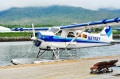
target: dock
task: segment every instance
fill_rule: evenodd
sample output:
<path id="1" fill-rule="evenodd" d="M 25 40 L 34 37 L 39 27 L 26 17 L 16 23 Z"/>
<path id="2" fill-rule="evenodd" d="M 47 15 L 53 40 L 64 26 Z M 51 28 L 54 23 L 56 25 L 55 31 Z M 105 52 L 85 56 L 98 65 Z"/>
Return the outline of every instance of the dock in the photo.
<path id="1" fill-rule="evenodd" d="M 119 62 L 115 64 L 118 66 L 120 66 L 120 55 L 117 55 L 115 56 L 98 57 L 94 58 L 81 59 L 75 60 L 68 60 L 53 62 L 44 63 L 32 64 L 19 65 L 7 66 L 0 67 L 0 78 L 3 79 L 120 79 L 120 68 L 115 67 L 114 69 L 113 67 L 113 73 L 97 74 L 90 74 L 90 67 L 91 67 L 96 63 L 102 61 L 106 61 L 113 60 L 117 59 L 118 61 Z"/>

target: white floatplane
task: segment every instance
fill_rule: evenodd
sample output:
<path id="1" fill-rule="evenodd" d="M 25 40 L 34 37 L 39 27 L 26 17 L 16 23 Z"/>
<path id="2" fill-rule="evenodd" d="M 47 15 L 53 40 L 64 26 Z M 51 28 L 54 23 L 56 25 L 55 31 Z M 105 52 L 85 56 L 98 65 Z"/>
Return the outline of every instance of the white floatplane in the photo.
<path id="1" fill-rule="evenodd" d="M 106 19 L 102 21 L 93 22 L 89 23 L 78 24 L 65 26 L 56 27 L 44 28 L 34 28 L 34 26 L 32 23 L 32 28 L 20 28 L 10 29 L 13 31 L 21 31 L 32 30 L 33 32 L 33 37 L 31 37 L 31 41 L 32 40 L 34 45 L 37 47 L 39 47 L 39 51 L 37 57 L 38 58 L 44 53 L 46 52 L 44 51 L 52 51 L 53 53 L 53 57 L 51 58 L 55 59 L 59 59 L 59 54 L 63 51 L 60 51 L 60 49 L 65 50 L 72 56 L 69 52 L 68 50 L 80 48 L 84 47 L 88 47 L 101 46 L 110 45 L 114 44 L 114 41 L 112 35 L 112 26 L 115 25 L 120 25 L 120 18 L 115 18 L 117 19 L 106 20 Z M 85 32 L 86 29 L 101 28 L 104 27 L 104 29 L 99 33 L 94 33 L 96 34 Z M 46 30 L 48 31 L 42 32 L 38 31 L 39 30 Z M 42 53 L 41 50 L 44 50 Z M 35 30 L 37 30 L 37 31 L 36 33 Z M 13 60 L 12 62 L 14 62 Z"/>

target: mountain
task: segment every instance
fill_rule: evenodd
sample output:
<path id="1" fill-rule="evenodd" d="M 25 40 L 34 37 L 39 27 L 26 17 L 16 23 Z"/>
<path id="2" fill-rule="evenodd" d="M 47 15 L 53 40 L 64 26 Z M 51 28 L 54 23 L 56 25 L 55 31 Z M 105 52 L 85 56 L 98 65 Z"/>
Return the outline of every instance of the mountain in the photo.
<path id="1" fill-rule="evenodd" d="M 110 8 L 99 8 L 98 11 L 104 11 L 116 13 L 120 13 L 120 9 Z"/>
<path id="2" fill-rule="evenodd" d="M 9 24 L 16 25 L 14 24 L 25 25 L 29 25 L 33 23 L 36 24 L 44 24 L 61 25 L 68 25 L 72 23 L 81 23 L 94 21 L 106 19 L 112 19 L 118 17 L 120 17 L 120 13 L 118 12 L 104 10 L 100 10 L 96 11 L 90 10 L 83 8 L 79 7 L 65 6 L 51 6 L 47 7 L 34 7 L 18 8 L 12 8 L 8 10 L 2 11 L 0 13 L 0 24 Z"/>

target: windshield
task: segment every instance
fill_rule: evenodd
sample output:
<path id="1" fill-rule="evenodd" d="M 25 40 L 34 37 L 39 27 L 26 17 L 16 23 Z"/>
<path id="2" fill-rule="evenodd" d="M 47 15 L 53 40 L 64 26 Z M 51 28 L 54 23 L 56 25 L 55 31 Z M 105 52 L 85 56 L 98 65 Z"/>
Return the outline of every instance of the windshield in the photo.
<path id="1" fill-rule="evenodd" d="M 52 27 L 54 28 L 51 28 L 47 31 L 50 32 L 56 33 L 59 29 L 59 28 Z"/>

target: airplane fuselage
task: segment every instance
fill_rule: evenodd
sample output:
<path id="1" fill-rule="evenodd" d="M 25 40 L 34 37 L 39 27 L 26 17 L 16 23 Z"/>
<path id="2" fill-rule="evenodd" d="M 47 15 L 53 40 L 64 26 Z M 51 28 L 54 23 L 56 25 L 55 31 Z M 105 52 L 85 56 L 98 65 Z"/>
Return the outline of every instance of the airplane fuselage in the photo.
<path id="1" fill-rule="evenodd" d="M 111 30 L 112 30 L 109 26 L 109 28 L 103 28 L 105 29 L 101 32 L 97 34 L 90 33 L 86 32 L 82 32 L 81 34 L 78 34 L 82 31 L 80 30 L 61 30 L 63 31 L 59 34 L 51 32 L 38 32 L 37 31 L 36 36 L 38 36 L 39 40 L 40 39 L 45 41 L 41 42 L 40 41 L 35 45 L 43 49 L 44 47 L 44 49 L 47 48 L 54 49 L 58 48 L 61 49 L 65 48 L 70 49 L 74 48 L 73 49 L 77 48 L 86 47 L 100 46 L 107 45 L 111 45 L 112 40 L 113 42 L 112 38 L 112 34 Z M 106 30 L 108 29 L 109 37 L 107 34 L 105 30 Z M 77 38 L 74 37 L 78 36 L 77 37 Z"/>

